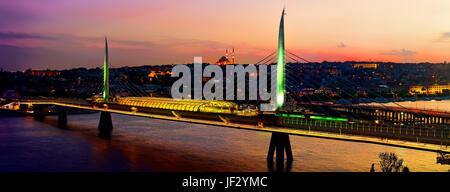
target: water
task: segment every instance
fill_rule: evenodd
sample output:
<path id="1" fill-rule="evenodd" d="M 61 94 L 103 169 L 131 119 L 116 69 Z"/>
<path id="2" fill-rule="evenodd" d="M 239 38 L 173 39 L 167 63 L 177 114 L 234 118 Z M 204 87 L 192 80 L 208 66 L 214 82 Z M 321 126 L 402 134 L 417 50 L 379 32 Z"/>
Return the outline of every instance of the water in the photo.
<path id="1" fill-rule="evenodd" d="M 450 112 L 450 100 L 443 100 L 439 101 L 435 100 L 430 100 L 432 101 L 413 101 L 415 102 L 409 101 L 398 102 L 392 103 L 394 102 L 384 103 L 377 103 L 361 104 L 364 105 L 375 105 L 383 107 L 383 106 L 388 107 L 386 106 L 393 107 L 397 107 L 401 106 L 403 107 L 417 109 L 422 110 L 428 110 L 439 111 Z"/>
<path id="2" fill-rule="evenodd" d="M 97 128 L 100 113 L 95 114 L 69 115 L 68 119 L 69 123 L 66 129 L 57 127 L 56 117 L 48 117 L 43 121 L 38 121 L 27 117 L 1 118 L 0 129 L 0 171 L 249 171 L 264 172 L 270 170 L 266 160 L 266 156 L 270 138 L 270 133 L 215 126 L 193 124 L 171 121 L 112 114 L 114 129 L 111 140 L 105 140 L 98 137 Z M 310 171 L 319 172 L 336 171 L 340 172 L 355 171 L 369 171 L 372 163 L 376 164 L 375 168 L 379 171 L 378 162 L 378 153 L 383 152 L 395 152 L 399 157 L 404 159 L 404 164 L 412 171 L 450 171 L 450 165 L 436 164 L 437 153 L 371 144 L 331 140 L 298 136 L 290 136 L 294 159 L 289 171 Z"/>

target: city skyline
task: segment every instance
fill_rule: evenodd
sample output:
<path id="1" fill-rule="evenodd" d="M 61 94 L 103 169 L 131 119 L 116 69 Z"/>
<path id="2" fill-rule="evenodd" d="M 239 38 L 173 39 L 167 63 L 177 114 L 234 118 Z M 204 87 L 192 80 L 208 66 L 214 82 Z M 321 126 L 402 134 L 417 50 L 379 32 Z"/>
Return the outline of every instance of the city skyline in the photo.
<path id="1" fill-rule="evenodd" d="M 227 49 L 236 48 L 236 63 L 254 63 L 276 49 L 277 24 L 280 10 L 285 6 L 287 10 L 285 31 L 287 40 L 286 49 L 312 61 L 320 62 L 324 60 L 332 61 L 363 60 L 402 62 L 444 62 L 450 46 L 450 25 L 442 19 L 450 16 L 443 8 L 450 2 L 438 1 L 401 1 L 397 2 L 381 1 L 341 1 L 323 0 L 314 2 L 304 1 L 272 1 L 261 4 L 256 1 L 239 2 L 235 1 L 219 2 L 197 1 L 182 2 L 168 1 L 137 1 L 131 2 L 107 1 L 46 1 L 47 3 L 30 1 L 10 2 L 0 2 L 3 17 L 8 19 L 0 22 L 0 56 L 2 61 L 0 67 L 5 70 L 44 69 L 64 69 L 82 67 L 102 67 L 103 37 L 107 35 L 110 42 L 112 67 L 189 63 L 193 56 L 203 56 L 205 62 L 214 63 Z"/>

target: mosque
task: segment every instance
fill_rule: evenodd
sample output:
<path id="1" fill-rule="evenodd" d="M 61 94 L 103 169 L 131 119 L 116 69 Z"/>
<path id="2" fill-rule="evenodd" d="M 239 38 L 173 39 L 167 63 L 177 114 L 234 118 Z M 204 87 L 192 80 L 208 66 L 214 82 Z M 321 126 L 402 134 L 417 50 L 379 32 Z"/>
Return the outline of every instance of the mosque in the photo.
<path id="1" fill-rule="evenodd" d="M 226 51 L 225 56 L 223 56 L 214 64 L 222 66 L 224 65 L 235 64 L 235 61 L 234 48 L 232 49 L 231 58 L 231 62 L 228 55 L 228 49 L 226 49 Z"/>

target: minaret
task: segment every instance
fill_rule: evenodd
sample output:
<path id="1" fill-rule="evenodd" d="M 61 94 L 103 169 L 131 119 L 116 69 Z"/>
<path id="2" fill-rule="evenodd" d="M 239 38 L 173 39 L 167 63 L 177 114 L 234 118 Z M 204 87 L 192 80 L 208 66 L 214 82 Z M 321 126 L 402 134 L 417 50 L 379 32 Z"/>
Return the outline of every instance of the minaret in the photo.
<path id="1" fill-rule="evenodd" d="M 104 76 L 103 93 L 103 100 L 106 101 L 108 100 L 109 96 L 109 65 L 108 48 L 107 39 L 105 36 L 105 47 L 104 64 L 103 68 L 104 70 Z"/>
<path id="2" fill-rule="evenodd" d="M 232 50 L 232 64 L 235 64 L 235 60 L 234 47 Z"/>
<path id="3" fill-rule="evenodd" d="M 285 54 L 284 33 L 284 19 L 285 11 L 283 7 L 279 29 L 278 45 L 277 58 L 277 87 L 278 85 L 276 97 L 277 96 L 276 102 L 277 104 L 277 109 L 279 109 L 283 106 L 285 98 Z"/>

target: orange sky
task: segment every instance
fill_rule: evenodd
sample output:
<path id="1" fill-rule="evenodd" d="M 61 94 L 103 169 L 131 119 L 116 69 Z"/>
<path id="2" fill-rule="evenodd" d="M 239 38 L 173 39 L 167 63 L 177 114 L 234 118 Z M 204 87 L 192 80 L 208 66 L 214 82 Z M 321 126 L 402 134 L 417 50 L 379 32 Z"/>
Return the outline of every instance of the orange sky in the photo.
<path id="1" fill-rule="evenodd" d="M 450 43 L 450 10 L 450 1 L 446 0 L 300 0 L 272 0 L 268 1 L 246 0 L 213 1 L 209 0 L 131 0 L 127 1 L 111 0 L 90 1 L 86 0 L 69 0 L 65 1 L 47 0 L 38 1 L 22 0 L 23 1 L 0 2 L 0 16 L 8 19 L 0 23 L 0 51 L 9 53 L 0 55 L 2 68 L 14 70 L 28 68 L 69 68 L 81 66 L 90 67 L 101 66 L 102 60 L 103 35 L 110 38 L 111 60 L 114 66 L 183 63 L 192 62 L 193 56 L 203 56 L 205 62 L 215 62 L 228 49 L 235 48 L 237 61 L 241 63 L 254 63 L 276 49 L 278 28 L 282 7 L 286 6 L 287 12 L 285 20 L 286 49 L 312 61 L 372 60 L 402 62 L 442 62 L 449 59 Z M 27 55 L 26 60 L 21 54 Z"/>

